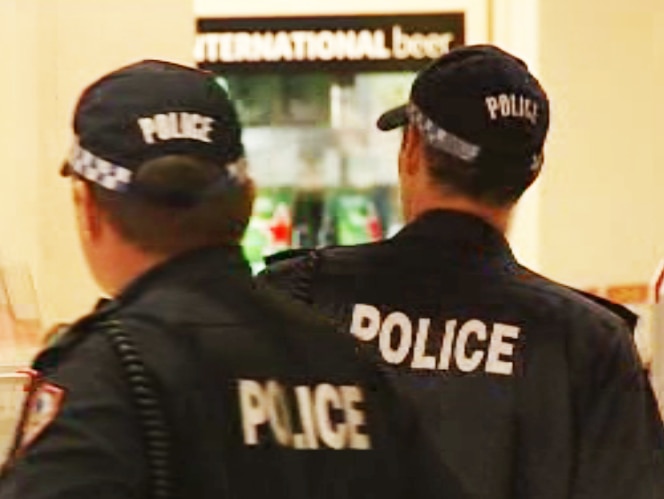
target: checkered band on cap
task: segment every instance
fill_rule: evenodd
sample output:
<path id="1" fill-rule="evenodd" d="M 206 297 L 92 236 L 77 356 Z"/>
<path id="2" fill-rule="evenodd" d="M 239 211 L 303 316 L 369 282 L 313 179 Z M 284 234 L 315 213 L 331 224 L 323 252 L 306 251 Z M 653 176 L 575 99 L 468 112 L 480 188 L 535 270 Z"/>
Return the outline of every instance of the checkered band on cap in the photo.
<path id="1" fill-rule="evenodd" d="M 408 104 L 407 111 L 409 122 L 415 124 L 429 145 L 467 162 L 472 162 L 477 158 L 480 152 L 480 147 L 465 140 L 443 129 L 437 125 L 424 114 L 413 102 Z"/>
<path id="2" fill-rule="evenodd" d="M 69 155 L 68 162 L 72 169 L 74 171 L 82 177 L 99 185 L 110 190 L 121 192 L 127 191 L 131 182 L 133 172 L 123 166 L 117 165 L 98 157 L 81 147 L 77 141 L 73 145 Z"/>
<path id="3" fill-rule="evenodd" d="M 481 151 L 481 147 L 466 141 L 455 135 L 443 129 L 437 125 L 424 114 L 416 105 L 411 102 L 407 107 L 407 112 L 410 123 L 414 123 L 423 135 L 426 141 L 429 145 L 470 163 L 476 160 Z M 543 160 L 543 154 L 539 153 L 532 156 L 532 161 L 529 166 L 530 171 L 535 172 L 542 168 Z"/>

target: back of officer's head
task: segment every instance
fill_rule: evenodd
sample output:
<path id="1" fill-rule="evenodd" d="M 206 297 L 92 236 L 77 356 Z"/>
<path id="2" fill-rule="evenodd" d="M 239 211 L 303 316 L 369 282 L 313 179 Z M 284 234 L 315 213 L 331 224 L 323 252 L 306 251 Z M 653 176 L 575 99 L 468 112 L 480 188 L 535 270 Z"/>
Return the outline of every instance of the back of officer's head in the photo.
<path id="1" fill-rule="evenodd" d="M 253 199 L 252 185 L 246 174 L 240 124 L 235 110 L 226 93 L 209 73 L 163 61 L 143 61 L 117 70 L 96 81 L 83 92 L 76 107 L 73 124 L 75 141 L 63 172 L 84 183 L 90 194 L 93 206 L 122 239 L 144 252 L 167 256 L 201 246 L 238 243 L 248 222 Z"/>
<path id="2" fill-rule="evenodd" d="M 378 119 L 378 128 L 385 130 L 406 126 L 401 155 L 414 137 L 418 144 L 417 153 L 425 159 L 431 181 L 445 192 L 463 196 L 486 205 L 500 207 L 511 206 L 537 177 L 543 161 L 543 149 L 549 123 L 549 110 L 547 96 L 537 80 L 530 72 L 523 61 L 493 46 L 487 45 L 476 45 L 453 49 L 420 72 L 413 83 L 408 103 L 385 113 Z"/>

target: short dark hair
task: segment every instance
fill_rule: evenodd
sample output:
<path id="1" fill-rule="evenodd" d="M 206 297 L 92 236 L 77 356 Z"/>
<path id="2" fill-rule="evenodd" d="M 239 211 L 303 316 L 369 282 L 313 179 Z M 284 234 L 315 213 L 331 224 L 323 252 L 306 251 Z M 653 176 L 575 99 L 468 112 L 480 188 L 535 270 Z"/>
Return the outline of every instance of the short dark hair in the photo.
<path id="1" fill-rule="evenodd" d="M 170 255 L 199 247 L 224 244 L 237 244 L 241 240 L 251 215 L 253 200 L 253 184 L 249 181 L 240 181 L 189 202 L 166 202 L 156 194 L 166 192 L 177 195 L 201 191 L 206 186 L 211 184 L 219 175 L 220 167 L 206 160 L 179 155 L 172 155 L 150 160 L 139 167 L 135 176 L 136 185 L 149 186 L 150 190 L 126 193 L 111 191 L 91 182 L 86 182 L 90 187 L 94 201 L 107 216 L 110 223 L 126 240 L 144 251 Z"/>
<path id="2" fill-rule="evenodd" d="M 504 207 L 515 203 L 532 183 L 537 176 L 537 172 L 527 172 L 522 166 L 510 164 L 509 158 L 491 157 L 492 166 L 488 169 L 485 165 L 469 163 L 447 153 L 422 142 L 422 147 L 431 178 L 441 187 L 453 193 L 464 196 L 487 205 L 497 207 Z"/>

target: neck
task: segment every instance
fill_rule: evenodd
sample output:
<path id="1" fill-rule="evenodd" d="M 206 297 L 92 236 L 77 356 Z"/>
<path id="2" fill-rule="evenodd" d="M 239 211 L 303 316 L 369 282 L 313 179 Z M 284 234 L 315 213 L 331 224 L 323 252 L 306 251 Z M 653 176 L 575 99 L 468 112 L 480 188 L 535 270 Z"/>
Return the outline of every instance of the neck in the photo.
<path id="1" fill-rule="evenodd" d="M 473 215 L 485 221 L 504 234 L 507 232 L 511 218 L 512 206 L 502 207 L 497 207 L 484 204 L 460 195 L 449 194 L 445 194 L 437 192 L 432 189 L 427 189 L 419 192 L 411 201 L 407 210 L 407 221 L 410 222 L 426 212 L 434 210 L 451 210 Z"/>
<path id="2" fill-rule="evenodd" d="M 108 266 L 104 280 L 100 283 L 105 291 L 112 296 L 116 296 L 123 292 L 133 281 L 153 268 L 168 259 L 167 256 L 145 253 L 130 246 L 121 246 L 115 248 L 115 252 L 112 258 L 108 258 L 110 262 L 122 262 L 121 265 Z"/>

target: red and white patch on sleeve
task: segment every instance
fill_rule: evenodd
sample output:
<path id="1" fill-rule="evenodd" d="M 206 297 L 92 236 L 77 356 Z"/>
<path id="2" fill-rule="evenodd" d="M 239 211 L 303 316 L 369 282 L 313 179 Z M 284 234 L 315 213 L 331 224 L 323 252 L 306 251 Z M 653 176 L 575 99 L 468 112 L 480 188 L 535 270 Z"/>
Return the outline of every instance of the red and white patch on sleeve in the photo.
<path id="1" fill-rule="evenodd" d="M 37 437 L 56 417 L 60 409 L 65 392 L 62 388 L 47 382 L 40 382 L 28 398 L 27 405 L 20 430 L 20 438 L 19 449 L 23 449 L 32 443 Z"/>

